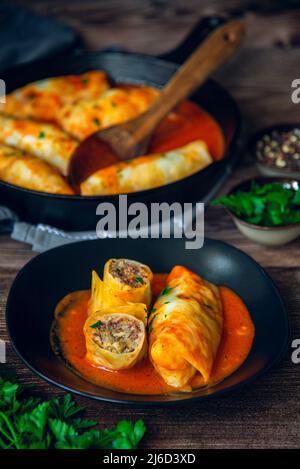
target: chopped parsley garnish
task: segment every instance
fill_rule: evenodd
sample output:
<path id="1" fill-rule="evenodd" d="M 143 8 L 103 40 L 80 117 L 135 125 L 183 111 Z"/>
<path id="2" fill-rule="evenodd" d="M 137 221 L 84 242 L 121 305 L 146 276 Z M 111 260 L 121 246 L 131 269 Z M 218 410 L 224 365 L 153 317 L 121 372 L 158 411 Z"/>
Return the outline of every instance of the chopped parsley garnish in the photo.
<path id="1" fill-rule="evenodd" d="M 44 131 L 40 131 L 39 135 L 38 136 L 39 139 L 42 139 L 46 137 L 46 135 Z"/>
<path id="2" fill-rule="evenodd" d="M 26 152 L 25 151 L 16 149 L 17 150 L 14 150 L 4 153 L 5 158 L 6 157 L 15 156 L 22 157 L 20 156 L 25 156 L 26 154 Z"/>
<path id="3" fill-rule="evenodd" d="M 93 122 L 96 124 L 94 125 L 100 126 L 100 122 L 99 118 L 95 117 L 93 120 Z"/>
<path id="4" fill-rule="evenodd" d="M 89 327 L 93 328 L 97 328 L 103 324 L 104 323 L 100 320 L 98 320 L 98 321 Z"/>
<path id="5" fill-rule="evenodd" d="M 89 83 L 89 79 L 87 78 L 83 78 L 85 77 L 81 78 L 81 80 L 80 80 L 82 84 L 88 84 Z"/>
<path id="6" fill-rule="evenodd" d="M 159 297 L 163 296 L 169 293 L 172 289 L 171 287 L 165 287 L 159 295 Z"/>
<path id="7" fill-rule="evenodd" d="M 137 283 L 144 284 L 144 282 L 143 278 L 138 276 L 138 277 L 135 278 L 135 280 Z"/>
<path id="8" fill-rule="evenodd" d="M 153 322 L 155 319 L 157 315 L 158 314 L 154 314 L 150 321 L 149 320 L 148 326 L 148 330 L 149 334 L 152 332 L 153 328 Z"/>

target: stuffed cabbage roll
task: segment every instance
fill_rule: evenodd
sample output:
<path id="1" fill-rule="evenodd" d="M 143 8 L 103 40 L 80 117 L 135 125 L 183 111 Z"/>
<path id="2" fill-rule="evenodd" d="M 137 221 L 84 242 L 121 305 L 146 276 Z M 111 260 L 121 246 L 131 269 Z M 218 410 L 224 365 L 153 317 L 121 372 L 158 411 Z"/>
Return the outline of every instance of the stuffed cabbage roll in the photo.
<path id="1" fill-rule="evenodd" d="M 63 194 L 70 195 L 75 193 L 58 171 L 45 162 L 16 148 L 0 144 L 0 179 L 5 182 L 19 186 L 28 189 L 57 194 Z"/>
<path id="2" fill-rule="evenodd" d="M 152 298 L 151 285 L 153 275 L 149 267 L 136 261 L 124 259 L 111 259 L 105 263 L 103 281 L 102 281 L 94 270 L 92 274 L 92 290 L 89 308 L 89 314 L 91 315 L 104 308 L 115 306 L 124 305 L 128 303 L 139 303 L 143 304 L 142 313 L 142 321 L 146 317 L 145 308 L 149 307 Z"/>
<path id="3" fill-rule="evenodd" d="M 191 271 L 181 266 L 177 266 L 172 269 L 167 279 L 167 285 L 158 298 L 150 315 L 148 324 L 149 334 L 149 354 L 152 364 L 167 384 L 175 388 L 185 391 L 191 391 L 190 381 L 196 373 L 201 373 L 205 384 L 209 381 L 222 334 L 223 321 L 222 306 L 218 288 Z"/>
<path id="4" fill-rule="evenodd" d="M 168 152 L 149 155 L 139 157 L 127 162 L 121 162 L 106 168 L 99 170 L 87 178 L 81 185 L 81 195 L 108 195 L 134 192 L 153 188 L 177 181 L 193 174 L 212 163 L 212 158 L 204 141 L 197 140 L 182 147 Z"/>
<path id="5" fill-rule="evenodd" d="M 23 117 L 29 117 L 47 122 L 56 120 L 57 113 L 64 104 L 71 104 L 82 99 L 89 99 L 98 97 L 110 87 L 107 75 L 102 71 L 91 71 L 78 75 L 73 75 L 50 78 L 45 79 L 28 84 L 10 93 L 6 98 L 6 103 L 0 105 L 0 111 L 12 116 Z"/>
<path id="6" fill-rule="evenodd" d="M 87 358 L 91 363 L 115 370 L 129 368 L 144 356 L 147 351 L 146 329 L 147 319 L 147 308 L 151 301 L 151 290 L 152 272 L 147 266 L 135 261 L 124 259 L 110 259 L 105 265 L 104 269 L 103 282 L 93 270 L 91 298 L 88 309 L 88 318 L 84 327 L 87 352 Z"/>
<path id="7" fill-rule="evenodd" d="M 57 120 L 60 126 L 66 131 L 77 138 L 81 140 L 98 130 L 132 119 L 148 109 L 157 96 L 159 92 L 153 88 L 147 87 L 122 86 L 111 89 L 102 94 L 99 98 L 87 100 L 82 100 L 74 104 L 68 104 L 62 107 L 58 113 Z"/>
<path id="8" fill-rule="evenodd" d="M 143 322 L 134 316 L 134 310 L 137 306 L 133 304 L 126 310 L 130 313 L 130 308 L 132 314 L 125 313 L 121 307 L 114 313 L 110 313 L 96 314 L 88 318 L 84 326 L 84 330 L 87 352 L 86 359 L 95 365 L 104 367 L 113 370 L 119 370 L 129 368 L 135 365 L 145 355 L 147 348 L 145 326 Z"/>
<path id="9" fill-rule="evenodd" d="M 0 115 L 0 142 L 7 145 L 12 145 L 33 155 L 47 162 L 59 170 L 63 175 L 67 175 L 68 164 L 73 152 L 78 144 L 78 142 L 54 125 L 35 122 L 28 119 L 16 119 Z"/>

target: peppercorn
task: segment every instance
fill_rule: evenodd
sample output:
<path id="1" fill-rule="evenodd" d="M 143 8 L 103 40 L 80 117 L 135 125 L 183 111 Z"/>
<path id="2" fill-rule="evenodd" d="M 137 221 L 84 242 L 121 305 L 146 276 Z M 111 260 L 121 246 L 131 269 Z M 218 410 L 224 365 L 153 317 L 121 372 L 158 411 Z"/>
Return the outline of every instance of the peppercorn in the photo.
<path id="1" fill-rule="evenodd" d="M 300 128 L 295 128 L 288 131 L 273 130 L 269 133 L 264 134 L 256 143 L 255 153 L 258 161 L 269 166 L 276 167 L 279 169 L 300 170 Z"/>

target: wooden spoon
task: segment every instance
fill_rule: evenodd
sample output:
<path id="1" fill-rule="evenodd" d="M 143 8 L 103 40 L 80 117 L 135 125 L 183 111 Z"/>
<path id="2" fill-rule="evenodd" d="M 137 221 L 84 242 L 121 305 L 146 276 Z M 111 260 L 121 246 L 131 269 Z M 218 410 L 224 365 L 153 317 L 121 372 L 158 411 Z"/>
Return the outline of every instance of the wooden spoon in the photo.
<path id="1" fill-rule="evenodd" d="M 178 103 L 191 94 L 205 81 L 210 74 L 214 71 L 236 51 L 244 35 L 244 24 L 238 20 L 232 20 L 221 26 L 211 33 L 208 38 L 204 41 L 178 70 L 162 90 L 160 95 L 147 111 L 135 119 L 96 132 L 80 143 L 72 156 L 69 167 L 69 181 L 75 188 L 90 175 L 98 170 L 124 160 L 131 159 L 146 153 L 152 135 L 156 127 L 162 120 Z"/>

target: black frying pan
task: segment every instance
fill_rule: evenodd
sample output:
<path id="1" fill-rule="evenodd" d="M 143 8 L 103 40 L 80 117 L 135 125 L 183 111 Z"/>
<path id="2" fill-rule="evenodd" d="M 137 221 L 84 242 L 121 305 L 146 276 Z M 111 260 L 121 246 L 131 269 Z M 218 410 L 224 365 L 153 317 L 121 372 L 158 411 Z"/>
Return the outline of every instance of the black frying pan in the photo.
<path id="1" fill-rule="evenodd" d="M 48 77 L 71 74 L 79 74 L 91 69 L 104 69 L 115 82 L 146 83 L 161 88 L 176 71 L 178 66 L 207 35 L 225 20 L 218 17 L 209 17 L 200 22 L 182 44 L 169 55 L 159 58 L 140 54 L 117 51 L 92 52 L 80 51 L 67 57 L 62 56 L 19 66 L 5 72 L 0 77 L 5 80 L 8 92 L 33 81 Z M 128 195 L 128 203 L 139 201 L 149 204 L 153 202 L 187 202 L 208 200 L 216 191 L 229 175 L 238 159 L 241 142 L 241 119 L 238 107 L 232 97 L 219 85 L 210 79 L 192 96 L 192 100 L 208 111 L 222 127 L 226 141 L 226 154 L 223 159 L 187 178 L 158 188 L 134 193 Z M 96 208 L 100 202 L 112 202 L 118 209 L 118 196 L 94 196 L 90 197 L 55 195 L 24 189 L 0 181 L 0 203 L 8 206 L 15 210 L 21 219 L 35 223 L 46 223 L 66 230 L 94 230 L 98 220 Z"/>

